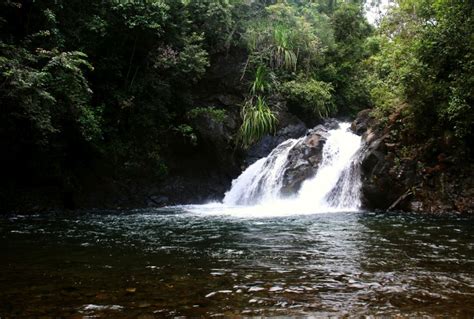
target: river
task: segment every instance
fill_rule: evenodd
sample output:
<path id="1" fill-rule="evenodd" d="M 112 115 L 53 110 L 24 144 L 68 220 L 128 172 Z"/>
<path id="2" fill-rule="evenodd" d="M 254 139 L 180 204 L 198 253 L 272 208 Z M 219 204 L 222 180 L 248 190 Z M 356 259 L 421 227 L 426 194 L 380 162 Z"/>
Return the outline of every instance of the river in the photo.
<path id="1" fill-rule="evenodd" d="M 218 205 L 212 209 L 197 209 L 193 206 L 131 211 L 107 211 L 61 212 L 36 215 L 5 215 L 0 217 L 0 317 L 91 318 L 151 318 L 185 316 L 189 317 L 279 315 L 331 316 L 384 315 L 473 317 L 474 310 L 474 216 L 450 215 L 432 215 L 362 212 L 340 212 L 281 216 L 251 217 L 224 211 L 220 214 Z"/>

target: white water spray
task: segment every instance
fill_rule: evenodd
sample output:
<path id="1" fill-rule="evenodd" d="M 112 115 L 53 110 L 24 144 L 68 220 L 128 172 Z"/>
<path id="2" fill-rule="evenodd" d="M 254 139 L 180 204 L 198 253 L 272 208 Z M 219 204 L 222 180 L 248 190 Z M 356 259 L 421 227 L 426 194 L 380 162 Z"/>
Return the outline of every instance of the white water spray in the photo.
<path id="1" fill-rule="evenodd" d="M 304 182 L 299 192 L 296 200 L 307 205 L 314 205 L 315 209 L 359 210 L 361 204 L 360 197 L 360 191 L 361 183 L 357 152 L 361 146 L 361 137 L 356 135 L 349 131 L 350 123 L 340 123 L 340 129 L 329 131 L 329 136 L 323 150 L 323 156 L 321 164 L 315 177 Z"/>
<path id="2" fill-rule="evenodd" d="M 231 190 L 226 193 L 223 203 L 229 205 L 249 205 L 273 201 L 280 198 L 280 190 L 282 185 L 284 170 L 288 155 L 291 150 L 301 139 L 289 139 L 279 145 L 266 157 L 259 160 L 247 168 L 238 178 L 233 181 Z"/>
<path id="3" fill-rule="evenodd" d="M 287 140 L 279 145 L 266 157 L 259 160 L 247 168 L 238 178 L 233 181 L 231 189 L 226 193 L 223 203 L 217 203 L 201 205 L 186 206 L 186 210 L 199 213 L 218 214 L 226 214 L 243 217 L 256 217 L 285 216 L 299 214 L 309 214 L 339 211 L 358 211 L 361 204 L 360 195 L 361 183 L 360 179 L 359 150 L 361 146 L 361 138 L 349 131 L 350 123 L 340 123 L 339 128 L 328 132 L 327 139 L 322 152 L 322 159 L 315 176 L 304 181 L 298 193 L 291 197 L 286 197 L 281 194 L 285 170 L 290 151 L 299 143 L 303 143 L 305 137 Z"/>

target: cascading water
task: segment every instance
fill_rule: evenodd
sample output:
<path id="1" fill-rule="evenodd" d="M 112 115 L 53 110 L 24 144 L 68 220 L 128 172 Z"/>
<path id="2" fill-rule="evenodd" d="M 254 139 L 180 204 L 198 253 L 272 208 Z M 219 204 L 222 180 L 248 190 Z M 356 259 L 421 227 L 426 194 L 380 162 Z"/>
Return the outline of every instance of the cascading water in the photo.
<path id="1" fill-rule="evenodd" d="M 314 204 L 317 208 L 321 208 L 345 210 L 358 210 L 361 204 L 360 197 L 360 190 L 361 186 L 360 175 L 360 171 L 358 163 L 358 151 L 361 146 L 361 137 L 356 135 L 349 131 L 350 123 L 341 123 L 339 128 L 336 130 L 329 131 L 329 136 L 323 150 L 323 159 L 321 164 L 315 177 L 304 182 L 298 194 L 297 200 L 309 205 Z"/>
<path id="2" fill-rule="evenodd" d="M 227 192 L 223 201 L 225 205 L 248 205 L 271 201 L 279 198 L 279 193 L 282 186 L 282 182 L 284 170 L 288 155 L 291 150 L 300 140 L 294 139 L 289 139 L 279 145 L 266 157 L 259 160 L 245 170 L 238 178 L 233 181 L 231 190 Z"/>
<path id="3" fill-rule="evenodd" d="M 296 195 L 290 198 L 284 198 L 280 193 L 284 176 L 284 170 L 288 155 L 292 148 L 304 138 L 298 140 L 290 139 L 277 146 L 266 158 L 261 159 L 249 167 L 233 182 L 231 190 L 226 193 L 223 203 L 228 206 L 237 205 L 258 205 L 268 207 L 275 207 L 301 211 L 307 211 L 358 210 L 360 206 L 360 171 L 358 163 L 358 151 L 361 145 L 361 138 L 349 131 L 350 123 L 340 123 L 339 128 L 328 132 L 328 137 L 323 149 L 322 160 L 315 176 L 305 181 Z"/>

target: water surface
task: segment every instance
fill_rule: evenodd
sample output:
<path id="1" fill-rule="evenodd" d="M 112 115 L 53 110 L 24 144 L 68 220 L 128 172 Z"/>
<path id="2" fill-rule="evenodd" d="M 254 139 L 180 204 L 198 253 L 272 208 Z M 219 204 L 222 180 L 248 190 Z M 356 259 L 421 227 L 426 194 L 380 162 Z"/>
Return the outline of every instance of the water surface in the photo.
<path id="1" fill-rule="evenodd" d="M 186 316 L 191 317 L 281 315 L 333 316 L 384 315 L 472 317 L 474 313 L 474 216 L 370 213 L 329 213 L 257 218 L 246 215 L 220 214 L 215 207 L 211 213 L 199 212 L 191 207 L 179 207 L 160 210 L 65 212 L 36 215 L 9 215 L 0 217 L 0 317 L 57 317 L 144 318 Z"/>

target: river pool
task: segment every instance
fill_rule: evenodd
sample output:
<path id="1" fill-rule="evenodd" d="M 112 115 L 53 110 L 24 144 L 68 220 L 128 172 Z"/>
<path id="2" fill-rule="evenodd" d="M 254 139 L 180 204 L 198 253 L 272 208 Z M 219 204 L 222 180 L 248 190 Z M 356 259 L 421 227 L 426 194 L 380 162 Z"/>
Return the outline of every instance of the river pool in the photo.
<path id="1" fill-rule="evenodd" d="M 440 316 L 473 318 L 474 314 L 474 216 L 359 212 L 340 212 L 298 215 L 243 215 L 189 207 L 125 211 L 93 211 L 48 213 L 35 215 L 4 215 L 0 217 L 0 317 L 45 318 L 138 318 L 235 316 L 312 316 L 316 317 L 373 315 Z"/>

